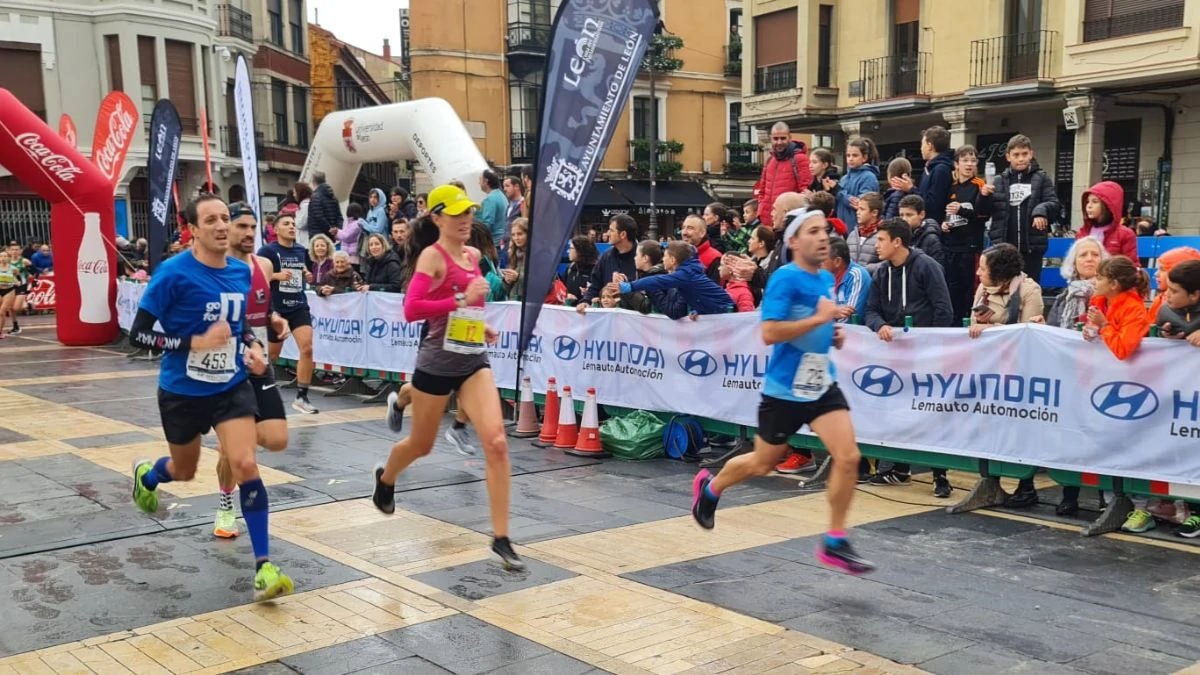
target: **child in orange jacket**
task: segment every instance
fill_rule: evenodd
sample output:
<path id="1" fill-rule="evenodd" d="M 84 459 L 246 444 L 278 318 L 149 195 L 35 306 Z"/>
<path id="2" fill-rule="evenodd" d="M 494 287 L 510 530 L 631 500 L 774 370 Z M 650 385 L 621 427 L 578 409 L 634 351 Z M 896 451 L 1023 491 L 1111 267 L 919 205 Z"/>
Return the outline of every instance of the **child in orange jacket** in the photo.
<path id="1" fill-rule="evenodd" d="M 1088 324 L 1085 328 L 1085 339 L 1101 338 L 1119 360 L 1128 359 L 1137 349 L 1148 331 L 1150 324 L 1146 311 L 1144 298 L 1149 292 L 1148 276 L 1129 257 L 1115 256 L 1102 262 L 1098 268 L 1095 284 L 1095 292 L 1087 314 Z"/>

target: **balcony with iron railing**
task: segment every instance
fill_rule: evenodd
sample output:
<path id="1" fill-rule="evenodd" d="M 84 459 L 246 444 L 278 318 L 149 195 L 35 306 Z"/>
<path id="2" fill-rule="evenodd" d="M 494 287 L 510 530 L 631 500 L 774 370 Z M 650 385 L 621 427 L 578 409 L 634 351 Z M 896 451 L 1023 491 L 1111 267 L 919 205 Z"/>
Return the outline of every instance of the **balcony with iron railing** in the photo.
<path id="1" fill-rule="evenodd" d="M 511 160 L 511 164 L 528 164 L 533 163 L 536 158 L 538 150 L 538 139 L 535 133 L 512 133 L 510 150 Z"/>
<path id="2" fill-rule="evenodd" d="M 884 56 L 860 61 L 859 107 L 882 108 L 904 108 L 927 104 L 930 95 L 929 72 L 930 54 L 922 52 Z"/>
<path id="3" fill-rule="evenodd" d="M 683 143 L 673 140 L 660 140 L 657 144 L 657 152 L 655 172 L 656 179 L 669 179 L 682 174 L 682 164 L 675 159 L 683 150 Z M 629 142 L 630 152 L 629 173 L 640 178 L 649 177 L 650 143 L 645 139 L 634 139 Z"/>
<path id="4" fill-rule="evenodd" d="M 217 35 L 223 37 L 230 37 L 252 43 L 254 43 L 252 14 L 230 4 L 217 4 Z"/>
<path id="5" fill-rule="evenodd" d="M 733 77 L 741 77 L 742 71 L 742 57 L 743 45 L 740 37 L 731 37 L 730 42 L 726 47 L 727 57 L 724 71 L 726 76 Z"/>
<path id="6" fill-rule="evenodd" d="M 220 133 L 220 140 L 222 152 L 229 157 L 241 157 L 240 135 L 237 126 L 221 126 Z M 256 130 L 255 137 L 256 154 L 261 158 L 262 152 L 262 148 L 265 137 L 263 130 Z"/>
<path id="7" fill-rule="evenodd" d="M 791 90 L 797 87 L 797 62 L 789 63 L 777 64 L 764 67 L 756 67 L 754 75 L 754 94 L 760 94 Z"/>
<path id="8" fill-rule="evenodd" d="M 755 143 L 741 142 L 726 143 L 726 160 L 723 173 L 728 176 L 747 177 L 758 177 L 762 172 L 763 152 L 762 147 Z"/>
<path id="9" fill-rule="evenodd" d="M 1015 93 L 1029 93 L 1040 88 L 1052 88 L 1056 65 L 1057 32 L 1044 30 L 1032 32 L 1013 34 L 971 41 L 970 86 L 966 94 L 976 99 L 1011 95 Z"/>

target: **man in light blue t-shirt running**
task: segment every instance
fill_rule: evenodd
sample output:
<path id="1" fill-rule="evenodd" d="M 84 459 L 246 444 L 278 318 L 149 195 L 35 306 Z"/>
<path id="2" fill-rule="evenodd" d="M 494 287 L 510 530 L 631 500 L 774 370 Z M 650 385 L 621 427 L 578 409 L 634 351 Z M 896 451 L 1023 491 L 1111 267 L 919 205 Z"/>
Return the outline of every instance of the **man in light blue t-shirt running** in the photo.
<path id="1" fill-rule="evenodd" d="M 763 341 L 774 347 L 764 380 L 754 452 L 731 459 L 715 477 L 703 469 L 693 481 L 693 517 L 702 528 L 713 529 L 718 498 L 724 490 L 747 479 L 770 474 L 788 452 L 787 439 L 807 423 L 825 445 L 834 461 L 827 492 L 831 513 L 831 527 L 818 544 L 817 557 L 823 563 L 852 574 L 864 574 L 875 568 L 852 549 L 845 532 L 846 518 L 854 493 L 860 456 L 847 403 L 836 382 L 836 371 L 829 357 L 831 347 L 840 347 L 844 339 L 843 329 L 835 324 L 839 310 L 833 298 L 834 275 L 821 267 L 831 254 L 827 220 L 821 211 L 805 211 L 795 217 L 784 232 L 784 240 L 792 253 L 792 263 L 778 269 L 770 278 L 761 304 Z"/>

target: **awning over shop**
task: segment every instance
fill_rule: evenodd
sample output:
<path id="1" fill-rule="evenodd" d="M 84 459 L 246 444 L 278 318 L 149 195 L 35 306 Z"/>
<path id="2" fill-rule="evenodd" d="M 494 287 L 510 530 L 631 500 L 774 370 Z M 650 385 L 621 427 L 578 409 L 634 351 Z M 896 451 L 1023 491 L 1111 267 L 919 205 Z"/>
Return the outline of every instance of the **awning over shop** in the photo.
<path id="1" fill-rule="evenodd" d="M 706 205 L 717 200 L 709 194 L 696 182 L 684 180 L 677 181 L 659 181 L 656 186 L 655 197 L 655 208 L 659 215 L 683 216 L 690 212 L 700 213 Z M 650 184 L 648 180 L 616 180 L 611 182 L 613 187 L 633 204 L 634 213 L 641 215 L 650 213 Z"/>

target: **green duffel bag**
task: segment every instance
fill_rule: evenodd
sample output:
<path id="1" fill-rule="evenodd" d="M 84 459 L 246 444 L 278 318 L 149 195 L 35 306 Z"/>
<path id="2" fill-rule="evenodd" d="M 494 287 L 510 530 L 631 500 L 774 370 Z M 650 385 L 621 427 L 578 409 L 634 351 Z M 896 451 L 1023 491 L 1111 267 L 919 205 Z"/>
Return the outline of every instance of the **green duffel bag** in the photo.
<path id="1" fill-rule="evenodd" d="M 629 460 L 645 460 L 658 458 L 664 456 L 663 435 L 665 424 L 653 414 L 642 410 L 637 410 L 625 416 L 608 418 L 600 427 L 600 436 L 603 449 L 618 458 Z"/>

